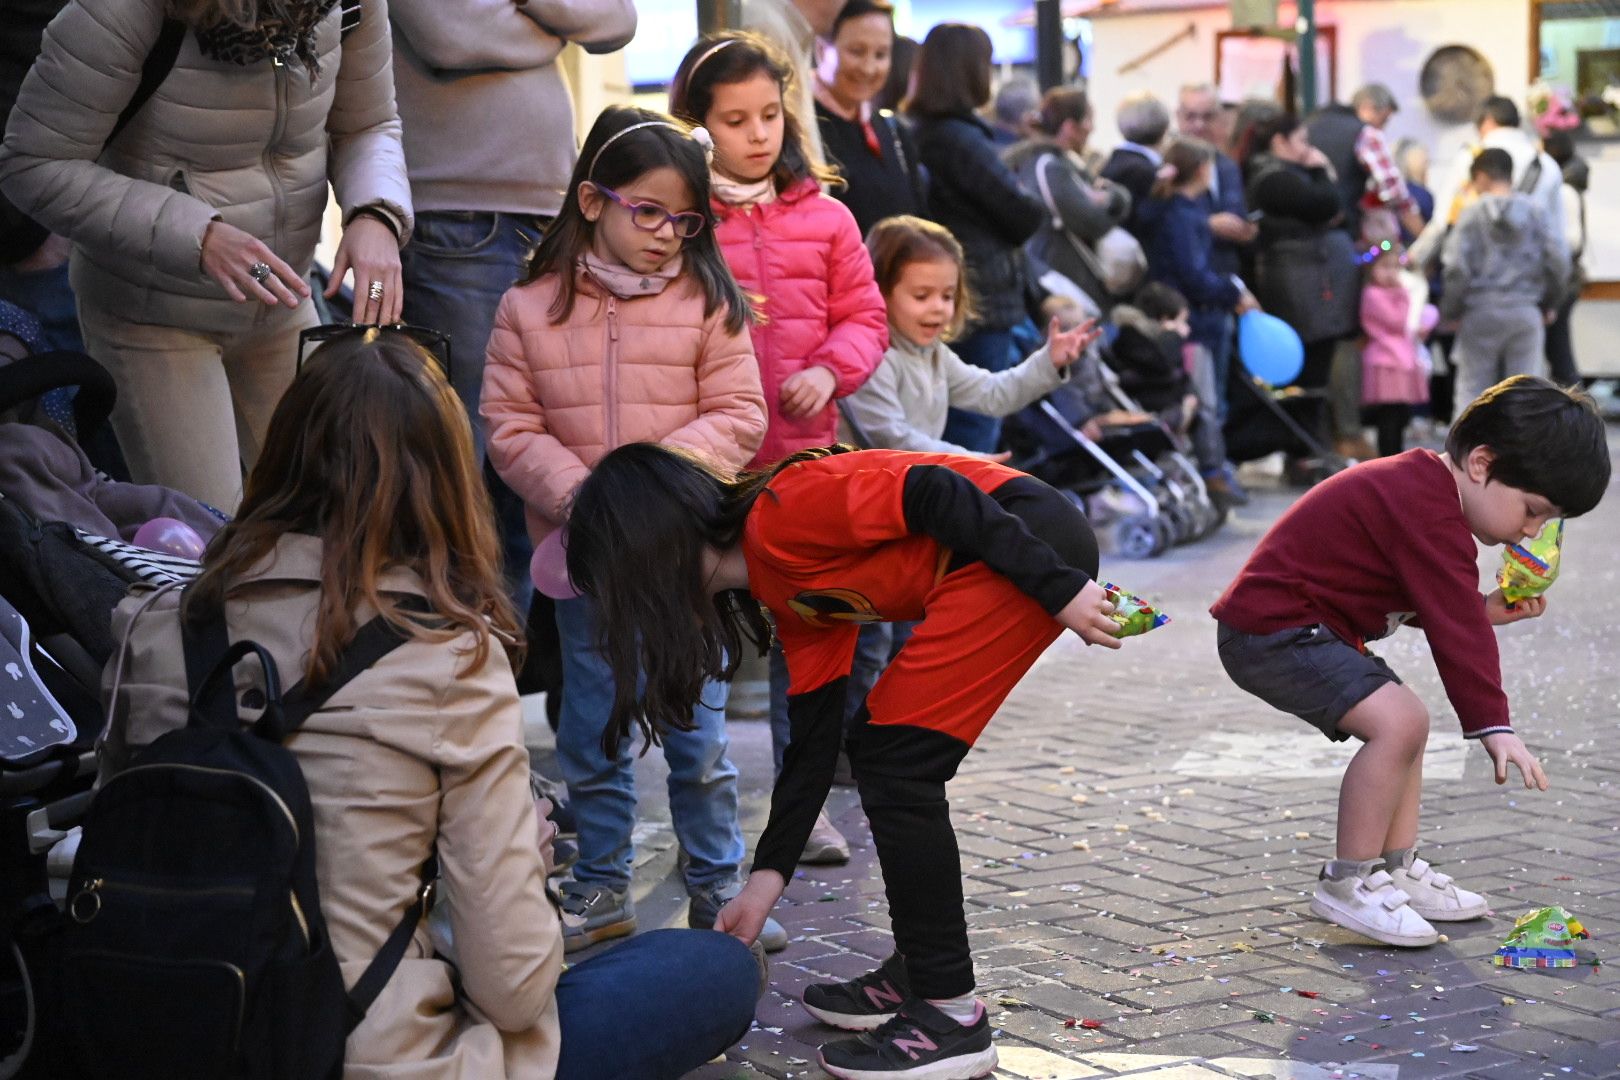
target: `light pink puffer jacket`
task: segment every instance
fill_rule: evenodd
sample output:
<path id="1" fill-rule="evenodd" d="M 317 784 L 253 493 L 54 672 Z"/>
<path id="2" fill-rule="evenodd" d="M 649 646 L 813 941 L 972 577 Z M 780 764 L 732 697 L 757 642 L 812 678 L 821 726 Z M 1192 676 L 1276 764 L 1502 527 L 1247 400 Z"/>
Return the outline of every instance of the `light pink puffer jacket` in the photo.
<path id="1" fill-rule="evenodd" d="M 751 459 L 765 434 L 766 416 L 757 365 L 747 331 L 733 333 L 725 327 L 725 308 L 705 317 L 702 290 L 685 275 L 657 295 L 624 300 L 610 295 L 583 274 L 572 314 L 554 325 L 548 312 L 558 292 L 558 277 L 551 275 L 509 290 L 501 301 L 487 351 L 480 411 L 488 427 L 488 449 L 496 471 L 526 503 L 528 531 L 537 543 L 567 520 L 569 498 L 601 457 L 618 446 L 643 440 L 692 450 L 729 469 L 739 469 Z"/>

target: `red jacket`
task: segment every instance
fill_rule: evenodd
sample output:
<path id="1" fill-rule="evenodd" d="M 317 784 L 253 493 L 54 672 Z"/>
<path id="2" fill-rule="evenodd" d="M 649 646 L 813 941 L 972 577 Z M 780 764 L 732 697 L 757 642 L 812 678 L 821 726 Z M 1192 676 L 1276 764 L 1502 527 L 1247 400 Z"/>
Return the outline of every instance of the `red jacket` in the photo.
<path id="1" fill-rule="evenodd" d="M 827 367 L 838 377 L 834 397 L 845 397 L 863 384 L 880 362 L 888 344 L 885 305 L 874 280 L 871 261 L 849 209 L 821 192 L 815 181 L 807 179 L 786 189 L 772 202 L 742 210 L 715 201 L 718 240 L 732 272 L 746 292 L 758 299 L 762 322 L 753 328 L 752 336 L 768 412 L 768 429 L 753 464 L 762 467 L 798 450 L 835 442 L 837 413 L 833 404 L 814 417 L 790 420 L 780 413 L 780 386 L 790 375 L 815 365 Z"/>

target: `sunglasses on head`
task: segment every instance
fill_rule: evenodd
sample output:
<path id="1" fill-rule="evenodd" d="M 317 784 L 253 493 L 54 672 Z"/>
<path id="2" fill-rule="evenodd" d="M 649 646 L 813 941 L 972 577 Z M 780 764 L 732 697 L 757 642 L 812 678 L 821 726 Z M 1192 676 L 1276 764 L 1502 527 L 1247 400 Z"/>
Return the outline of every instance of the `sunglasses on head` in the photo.
<path id="1" fill-rule="evenodd" d="M 447 382 L 452 378 L 451 345 L 449 337 L 442 332 L 431 328 L 401 323 L 386 325 L 335 323 L 308 328 L 300 333 L 297 367 L 300 371 L 311 352 L 327 342 L 352 335 L 373 333 L 384 334 L 402 334 L 423 348 L 433 360 Z"/>

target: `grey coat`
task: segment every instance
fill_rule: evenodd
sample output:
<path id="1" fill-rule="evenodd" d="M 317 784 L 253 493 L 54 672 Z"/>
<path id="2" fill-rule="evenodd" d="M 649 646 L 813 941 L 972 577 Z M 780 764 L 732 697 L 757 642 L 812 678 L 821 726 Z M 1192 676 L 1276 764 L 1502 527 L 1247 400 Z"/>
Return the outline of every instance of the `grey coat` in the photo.
<path id="1" fill-rule="evenodd" d="M 1123 225 L 1133 205 L 1128 190 L 1113 181 L 1103 180 L 1100 189 L 1096 179 L 1080 165 L 1077 158 L 1049 138 L 1041 137 L 1024 141 L 1007 150 L 1004 158 L 1024 189 L 1041 200 L 1049 216 L 1025 248 L 1036 265 L 1054 270 L 1079 286 L 1103 308 L 1109 303 L 1108 292 L 1077 245 L 1093 246 L 1115 226 Z M 1098 189 L 1106 193 L 1105 201 L 1092 198 Z"/>
<path id="2" fill-rule="evenodd" d="M 1444 286 L 1440 307 L 1443 318 L 1454 321 L 1470 310 L 1535 306 L 1544 311 L 1553 311 L 1561 304 L 1571 269 L 1561 234 L 1550 226 L 1541 207 L 1527 195 L 1516 192 L 1505 195 L 1485 195 L 1462 212 L 1443 246 Z"/>

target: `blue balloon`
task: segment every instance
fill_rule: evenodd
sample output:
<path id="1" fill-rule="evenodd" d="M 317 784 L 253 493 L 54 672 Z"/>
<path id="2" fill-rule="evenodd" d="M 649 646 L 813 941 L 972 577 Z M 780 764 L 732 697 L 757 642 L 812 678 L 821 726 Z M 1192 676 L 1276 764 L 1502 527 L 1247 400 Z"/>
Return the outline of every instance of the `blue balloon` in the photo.
<path id="1" fill-rule="evenodd" d="M 1298 333 L 1282 319 L 1258 310 L 1251 310 L 1239 318 L 1238 331 L 1240 356 L 1245 366 L 1252 375 L 1273 386 L 1279 387 L 1288 385 L 1298 377 L 1303 368 L 1304 348 Z"/>

